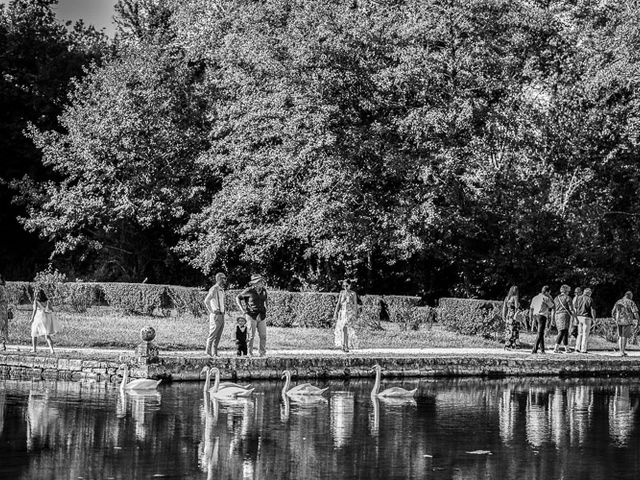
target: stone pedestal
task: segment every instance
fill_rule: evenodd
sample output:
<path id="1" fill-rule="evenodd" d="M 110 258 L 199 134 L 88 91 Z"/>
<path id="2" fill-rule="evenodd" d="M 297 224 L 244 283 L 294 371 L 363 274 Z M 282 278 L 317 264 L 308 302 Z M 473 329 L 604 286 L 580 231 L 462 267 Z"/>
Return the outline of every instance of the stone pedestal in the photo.
<path id="1" fill-rule="evenodd" d="M 150 364 L 159 362 L 159 350 L 157 345 L 153 341 L 156 335 L 154 328 L 147 326 L 141 329 L 140 335 L 142 342 L 138 344 L 135 350 L 135 355 L 137 358 L 138 365 Z"/>

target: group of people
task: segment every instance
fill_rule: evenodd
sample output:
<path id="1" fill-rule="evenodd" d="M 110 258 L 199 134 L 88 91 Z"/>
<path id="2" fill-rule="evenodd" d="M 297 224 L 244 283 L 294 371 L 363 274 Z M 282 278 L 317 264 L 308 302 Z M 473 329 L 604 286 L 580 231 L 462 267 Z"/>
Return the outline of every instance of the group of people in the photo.
<path id="1" fill-rule="evenodd" d="M 242 315 L 236 317 L 236 326 L 234 336 L 238 356 L 254 356 L 254 340 L 259 336 L 259 344 L 258 351 L 260 356 L 266 356 L 267 338 L 266 318 L 268 305 L 268 297 L 264 278 L 259 275 L 252 275 L 248 287 L 235 297 L 235 301 Z M 335 324 L 334 333 L 334 344 L 346 352 L 357 346 L 357 337 L 354 326 L 357 321 L 360 311 L 361 302 L 356 292 L 351 289 L 351 284 L 350 280 L 344 280 L 333 315 Z M 227 307 L 225 300 L 225 288 L 227 284 L 227 276 L 223 273 L 217 273 L 215 277 L 215 283 L 209 290 L 204 301 L 205 307 L 209 315 L 209 332 L 206 343 L 205 350 L 206 354 L 213 357 L 219 356 L 219 344 L 224 330 Z"/>
<path id="2" fill-rule="evenodd" d="M 569 353 L 569 335 L 575 337 L 574 353 L 588 353 L 589 338 L 592 325 L 596 318 L 591 289 L 576 287 L 573 298 L 570 296 L 571 290 L 568 285 L 561 285 L 559 294 L 553 299 L 549 286 L 542 287 L 541 292 L 532 299 L 529 310 L 529 315 L 537 329 L 537 337 L 531 353 L 545 353 L 545 344 L 544 337 L 547 326 L 554 323 L 558 333 L 555 342 L 554 353 L 560 353 L 563 346 L 565 353 Z M 633 335 L 633 326 L 637 324 L 640 319 L 638 308 L 634 301 L 632 292 L 628 291 L 623 297 L 614 304 L 612 311 L 612 318 L 616 321 L 618 333 L 618 343 L 620 356 L 627 356 L 626 349 L 628 339 Z M 512 286 L 504 300 L 502 313 L 505 320 L 505 349 L 518 347 L 520 323 L 517 317 L 520 306 L 518 286 Z"/>

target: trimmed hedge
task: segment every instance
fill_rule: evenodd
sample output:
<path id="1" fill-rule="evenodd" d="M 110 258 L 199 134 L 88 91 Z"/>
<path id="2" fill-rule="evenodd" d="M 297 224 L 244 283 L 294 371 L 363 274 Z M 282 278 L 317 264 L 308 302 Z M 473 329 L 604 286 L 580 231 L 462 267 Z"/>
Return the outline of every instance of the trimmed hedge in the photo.
<path id="1" fill-rule="evenodd" d="M 496 339 L 501 337 L 504 333 L 505 325 L 501 311 L 503 303 L 500 301 L 488 300 L 447 298 L 443 298 L 439 300 L 438 315 L 439 322 L 449 330 L 466 335 L 477 335 L 491 339 Z"/>
<path id="2" fill-rule="evenodd" d="M 168 315 L 174 312 L 181 314 L 189 313 L 197 317 L 205 315 L 204 299 L 207 292 L 197 288 L 167 285 L 96 282 L 52 282 L 46 283 L 6 282 L 11 304 L 28 304 L 32 302 L 34 287 L 43 287 L 56 307 L 84 313 L 89 306 L 106 306 L 128 314 L 155 315 Z M 291 327 L 295 326 L 324 328 L 333 326 L 333 314 L 338 297 L 338 293 L 293 292 L 269 290 L 268 325 L 273 326 Z M 425 316 L 425 310 L 415 310 L 420 301 L 420 297 L 385 296 L 391 322 L 403 322 L 408 325 L 419 325 Z M 362 324 L 373 325 L 378 321 L 380 296 L 369 295 L 361 297 L 362 305 L 360 320 Z M 226 305 L 229 314 L 240 313 L 234 299 L 240 290 L 226 290 Z"/>

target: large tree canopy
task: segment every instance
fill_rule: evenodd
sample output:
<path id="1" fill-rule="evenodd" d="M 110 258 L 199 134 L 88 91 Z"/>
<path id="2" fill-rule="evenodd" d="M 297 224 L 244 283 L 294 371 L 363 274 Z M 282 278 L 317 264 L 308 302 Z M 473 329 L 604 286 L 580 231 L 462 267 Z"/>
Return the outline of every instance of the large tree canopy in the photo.
<path id="1" fill-rule="evenodd" d="M 4 276 L 16 277 L 33 275 L 37 269 L 47 263 L 51 247 L 45 242 L 39 241 L 37 236 L 26 233 L 15 218 L 24 212 L 23 207 L 12 204 L 14 193 L 8 186 L 11 181 L 27 175 L 36 180 L 47 179 L 51 172 L 42 166 L 41 153 L 24 134 L 30 123 L 44 130 L 59 130 L 57 117 L 61 112 L 68 95 L 71 79 L 82 75 L 84 67 L 100 60 L 107 52 L 106 37 L 91 27 L 80 23 L 63 25 L 57 21 L 52 7 L 57 3 L 52 0 L 14 0 L 0 6 L 0 151 L 2 155 L 0 166 L 0 263 Z"/>
<path id="2" fill-rule="evenodd" d="M 115 262 L 119 268 L 98 270 L 107 278 L 178 278 L 177 257 L 205 274 L 224 267 L 240 278 L 253 270 L 263 271 L 279 287 L 332 289 L 343 276 L 357 276 L 363 289 L 435 295 L 449 293 L 494 296 L 513 283 L 538 289 L 540 284 L 567 281 L 614 291 L 638 284 L 636 270 L 640 238 L 638 224 L 638 55 L 640 8 L 631 3 L 594 1 L 422 0 L 305 1 L 301 0 L 129 1 L 120 4 L 121 34 L 114 58 L 79 82 L 61 118 L 64 134 L 37 129 L 32 133 L 56 179 L 22 185 L 31 207 L 25 225 L 53 239 L 59 252 L 74 250 L 93 259 L 92 268 Z"/>

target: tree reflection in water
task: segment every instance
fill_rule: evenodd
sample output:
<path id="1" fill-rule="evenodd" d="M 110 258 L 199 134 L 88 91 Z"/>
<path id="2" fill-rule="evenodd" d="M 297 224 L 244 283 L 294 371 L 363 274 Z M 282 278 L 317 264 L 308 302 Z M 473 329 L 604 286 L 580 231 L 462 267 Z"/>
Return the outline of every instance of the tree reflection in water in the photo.
<path id="1" fill-rule="evenodd" d="M 153 396 L 124 395 L 111 385 L 4 381 L 0 387 L 0 478 L 30 479 L 89 478 L 147 478 L 157 475 L 215 479 L 326 478 L 453 478 L 460 479 L 493 478 L 635 478 L 640 437 L 637 427 L 640 387 L 630 380 L 563 380 L 523 379 L 515 381 L 460 380 L 422 381 L 416 400 L 395 404 L 370 398 L 371 382 L 332 383 L 329 398 L 311 402 L 307 399 L 281 398 L 278 384 L 257 383 L 255 397 L 221 402 L 202 392 L 201 384 L 178 384 L 163 386 Z M 489 451 L 493 455 L 470 455 L 474 451 Z"/>

